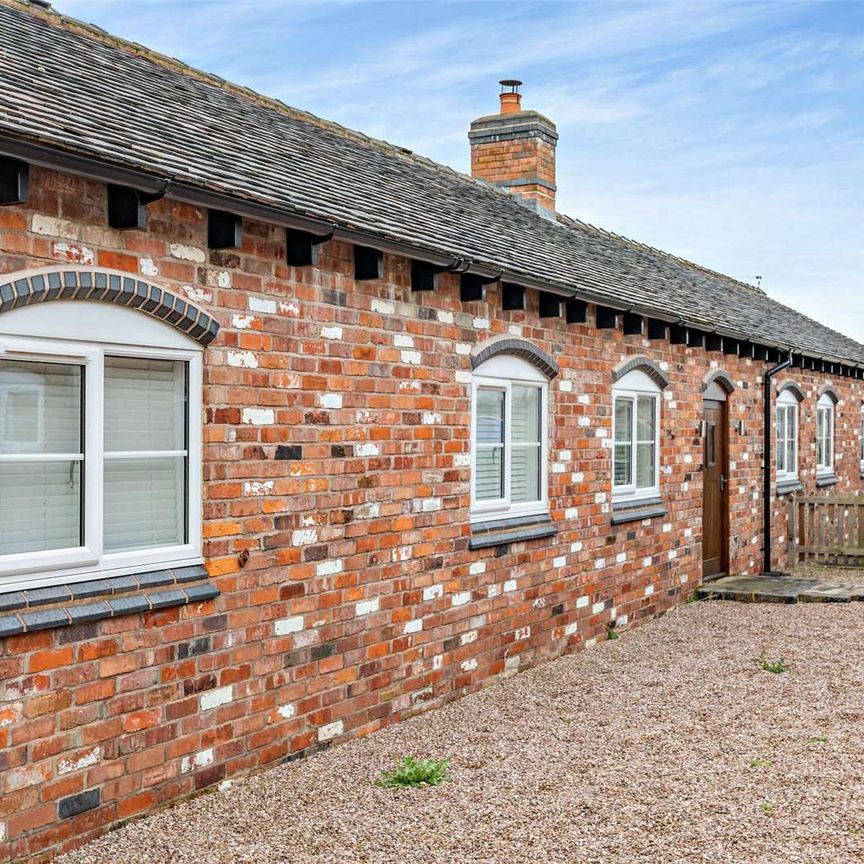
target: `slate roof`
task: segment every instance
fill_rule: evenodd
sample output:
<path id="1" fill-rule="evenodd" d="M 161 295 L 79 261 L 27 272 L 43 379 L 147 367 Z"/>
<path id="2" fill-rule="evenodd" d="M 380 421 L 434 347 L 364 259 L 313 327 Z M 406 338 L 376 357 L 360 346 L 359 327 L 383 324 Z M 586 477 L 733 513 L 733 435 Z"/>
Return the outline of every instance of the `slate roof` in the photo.
<path id="1" fill-rule="evenodd" d="M 757 288 L 564 216 L 557 223 L 540 217 L 500 191 L 412 153 L 320 119 L 112 37 L 94 27 L 9 0 L 0 0 L 0 135 L 166 177 L 436 253 L 474 261 L 566 291 L 580 292 L 616 307 L 632 305 L 727 335 L 797 349 L 813 356 L 864 363 L 862 345 L 773 300 Z"/>

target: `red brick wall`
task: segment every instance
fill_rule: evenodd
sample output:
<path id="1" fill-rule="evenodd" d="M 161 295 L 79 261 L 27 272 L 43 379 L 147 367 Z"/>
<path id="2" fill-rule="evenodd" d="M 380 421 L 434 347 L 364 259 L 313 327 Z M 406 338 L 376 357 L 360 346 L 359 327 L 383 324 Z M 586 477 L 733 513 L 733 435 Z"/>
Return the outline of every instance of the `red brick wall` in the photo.
<path id="1" fill-rule="evenodd" d="M 0 650 L 0 862 L 31 854 L 40 859 L 93 837 L 105 827 L 248 769 L 373 730 L 482 686 L 492 678 L 604 638 L 608 623 L 645 619 L 681 603 L 701 580 L 701 382 L 713 365 L 726 370 L 736 383 L 729 419 L 744 421 L 743 434 L 731 431 L 732 570 L 741 573 L 761 570 L 761 364 L 538 317 L 532 292 L 527 312 L 501 312 L 497 289 L 484 302 L 462 306 L 455 276 L 442 275 L 439 291 L 411 296 L 407 260 L 385 255 L 385 279 L 354 284 L 350 246 L 330 241 L 321 248 L 321 267 L 293 270 L 285 265 L 282 231 L 247 220 L 241 251 L 207 252 L 205 212 L 165 200 L 150 206 L 149 231 L 119 233 L 106 227 L 104 186 L 34 168 L 29 206 L 0 210 L 0 270 L 5 272 L 69 260 L 129 270 L 185 294 L 220 320 L 224 329 L 205 355 L 205 529 L 207 566 L 222 596 L 204 604 L 9 638 Z M 469 348 L 492 335 L 513 330 L 556 357 L 562 372 L 552 383 L 550 501 L 558 537 L 512 545 L 505 553 L 468 550 Z M 670 379 L 662 415 L 662 491 L 668 516 L 615 527 L 610 524 L 611 369 L 624 357 L 638 353 L 662 363 Z M 858 435 L 863 382 L 833 379 L 838 394 L 837 472 L 842 489 L 859 488 Z M 813 487 L 816 392 L 828 377 L 789 370 L 806 392 L 800 438 L 803 477 Z M 87 790 L 99 790 L 98 807 L 61 820 L 57 802 Z M 776 505 L 777 562 L 785 555 L 784 501 Z M 278 445 L 301 445 L 299 460 L 274 459 Z"/>

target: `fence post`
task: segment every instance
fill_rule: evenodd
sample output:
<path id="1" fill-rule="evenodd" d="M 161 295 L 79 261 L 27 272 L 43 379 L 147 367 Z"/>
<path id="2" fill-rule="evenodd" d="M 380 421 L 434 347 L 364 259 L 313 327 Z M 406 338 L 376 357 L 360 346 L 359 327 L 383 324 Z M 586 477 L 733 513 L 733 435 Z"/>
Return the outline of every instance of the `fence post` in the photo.
<path id="1" fill-rule="evenodd" d="M 797 513 L 797 496 L 793 493 L 789 499 L 788 532 L 788 566 L 790 569 L 795 567 L 798 563 L 796 519 Z"/>

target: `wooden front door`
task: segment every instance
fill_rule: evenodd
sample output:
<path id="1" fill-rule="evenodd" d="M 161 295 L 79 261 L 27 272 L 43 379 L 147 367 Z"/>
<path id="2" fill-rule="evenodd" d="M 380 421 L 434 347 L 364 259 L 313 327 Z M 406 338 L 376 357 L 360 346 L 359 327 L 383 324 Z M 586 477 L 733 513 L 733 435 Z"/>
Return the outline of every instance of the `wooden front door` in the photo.
<path id="1" fill-rule="evenodd" d="M 727 403 L 705 399 L 704 404 L 705 432 L 703 442 L 703 579 L 716 578 L 727 573 L 728 565 L 728 448 Z"/>

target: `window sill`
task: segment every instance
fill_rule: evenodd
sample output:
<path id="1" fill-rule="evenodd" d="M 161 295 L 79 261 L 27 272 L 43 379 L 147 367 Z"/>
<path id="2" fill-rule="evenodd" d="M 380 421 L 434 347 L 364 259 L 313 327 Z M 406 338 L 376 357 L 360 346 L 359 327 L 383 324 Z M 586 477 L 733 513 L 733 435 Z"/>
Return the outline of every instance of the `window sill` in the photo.
<path id="1" fill-rule="evenodd" d="M 838 478 L 835 473 L 831 472 L 832 473 L 817 474 L 816 481 L 816 486 L 821 488 L 836 485 L 838 481 Z"/>
<path id="2" fill-rule="evenodd" d="M 776 493 L 778 496 L 785 495 L 804 490 L 804 486 L 798 478 L 789 478 L 791 479 L 777 481 L 776 486 Z"/>
<path id="3" fill-rule="evenodd" d="M 553 524 L 548 514 L 530 516 L 506 518 L 472 525 L 468 548 L 472 550 L 501 546 L 516 542 L 550 537 L 557 534 L 557 529 Z"/>
<path id="4" fill-rule="evenodd" d="M 208 581 L 205 567 L 199 565 L 168 570 L 162 570 L 133 575 L 104 578 L 64 585 L 19 590 L 0 595 L 0 638 L 22 633 L 74 625 L 208 600 L 219 596 L 219 590 Z M 77 603 L 85 599 L 92 602 Z"/>
<path id="5" fill-rule="evenodd" d="M 664 516 L 668 513 L 660 497 L 645 499 L 634 501 L 627 501 L 613 502 L 611 524 L 615 525 L 638 521 Z"/>

